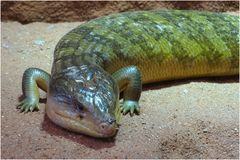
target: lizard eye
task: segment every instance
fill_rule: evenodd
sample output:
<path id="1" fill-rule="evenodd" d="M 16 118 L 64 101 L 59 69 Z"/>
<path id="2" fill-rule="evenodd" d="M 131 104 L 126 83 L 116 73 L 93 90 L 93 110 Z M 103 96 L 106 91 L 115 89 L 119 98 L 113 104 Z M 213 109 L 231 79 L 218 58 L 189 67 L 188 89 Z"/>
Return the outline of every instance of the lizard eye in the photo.
<path id="1" fill-rule="evenodd" d="M 80 119 L 84 118 L 85 117 L 85 113 L 84 110 L 85 110 L 83 105 L 76 100 L 74 100 L 73 104 L 76 110 L 78 111 Z"/>
<path id="2" fill-rule="evenodd" d="M 73 103 L 74 106 L 77 110 L 78 111 L 82 112 L 84 109 L 84 108 L 83 104 L 82 104 L 76 100 L 74 100 Z"/>

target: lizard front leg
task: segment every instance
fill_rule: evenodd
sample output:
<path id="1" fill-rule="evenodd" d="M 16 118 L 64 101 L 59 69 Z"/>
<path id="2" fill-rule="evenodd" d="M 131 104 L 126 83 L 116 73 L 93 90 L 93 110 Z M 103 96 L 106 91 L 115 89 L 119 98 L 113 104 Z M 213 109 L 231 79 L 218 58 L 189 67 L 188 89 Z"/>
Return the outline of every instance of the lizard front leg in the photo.
<path id="1" fill-rule="evenodd" d="M 134 112 L 139 113 L 140 111 L 138 102 L 141 94 L 142 88 L 141 76 L 140 72 L 136 66 L 127 66 L 129 67 L 125 67 L 117 71 L 112 75 L 118 84 L 120 91 L 123 91 L 123 102 L 121 106 L 121 111 L 122 109 L 123 114 L 130 112 L 130 115 L 133 115 Z"/>
<path id="2" fill-rule="evenodd" d="M 39 92 L 38 87 L 42 89 L 47 92 L 48 88 L 49 81 L 50 79 L 50 75 L 46 72 L 40 69 L 36 68 L 30 68 L 24 71 L 22 82 L 22 87 L 23 93 L 25 97 L 17 106 L 21 111 L 21 112 L 25 111 L 24 112 L 32 111 L 35 109 L 39 110 Z"/>

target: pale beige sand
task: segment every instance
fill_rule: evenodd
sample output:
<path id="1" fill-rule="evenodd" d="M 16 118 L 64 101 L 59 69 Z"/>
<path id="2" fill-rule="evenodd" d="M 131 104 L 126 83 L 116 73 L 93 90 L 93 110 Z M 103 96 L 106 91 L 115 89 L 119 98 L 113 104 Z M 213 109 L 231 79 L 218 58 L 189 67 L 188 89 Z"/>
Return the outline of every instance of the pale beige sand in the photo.
<path id="1" fill-rule="evenodd" d="M 218 80 L 218 78 L 208 80 L 202 79 L 186 81 L 177 81 L 165 83 L 161 83 L 155 86 L 148 87 L 149 90 L 143 92 L 140 102 L 141 107 L 141 115 L 132 117 L 128 115 L 123 117 L 122 124 L 115 140 L 103 140 L 95 139 L 69 132 L 53 124 L 47 117 L 44 110 L 44 103 L 40 104 L 41 111 L 26 114 L 20 113 L 15 109 L 18 99 L 21 94 L 21 82 L 23 71 L 29 67 L 38 67 L 50 72 L 54 48 L 58 40 L 67 32 L 76 26 L 81 23 L 61 23 L 57 24 L 35 23 L 27 25 L 12 22 L 10 23 L 2 23 L 1 70 L 1 123 L 1 154 L 2 158 L 239 158 L 239 87 L 238 78 L 232 78 Z M 34 43 L 44 40 L 45 42 L 42 46 Z M 42 92 L 42 98 L 46 94 Z"/>

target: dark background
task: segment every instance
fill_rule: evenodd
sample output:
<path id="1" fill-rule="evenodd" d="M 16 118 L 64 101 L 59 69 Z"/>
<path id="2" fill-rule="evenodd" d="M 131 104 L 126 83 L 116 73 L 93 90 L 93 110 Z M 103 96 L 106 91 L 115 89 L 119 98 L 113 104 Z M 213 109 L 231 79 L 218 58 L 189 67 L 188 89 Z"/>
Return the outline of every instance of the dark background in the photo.
<path id="1" fill-rule="evenodd" d="M 2 21 L 16 21 L 20 22 L 24 24 L 34 22 L 66 22 L 83 21 L 98 17 L 103 15 L 107 15 L 111 13 L 128 11 L 137 10 L 149 10 L 166 8 L 169 9 L 187 9 L 211 11 L 224 12 L 228 11 L 235 12 L 239 10 L 239 1 L 228 1 L 222 2 L 212 1 L 208 2 L 204 1 L 185 2 L 183 1 L 179 2 L 173 1 L 168 2 L 140 1 L 123 2 L 111 1 L 97 1 L 65 2 L 62 1 L 58 2 L 12 2 L 2 1 L 1 4 L 2 17 Z"/>

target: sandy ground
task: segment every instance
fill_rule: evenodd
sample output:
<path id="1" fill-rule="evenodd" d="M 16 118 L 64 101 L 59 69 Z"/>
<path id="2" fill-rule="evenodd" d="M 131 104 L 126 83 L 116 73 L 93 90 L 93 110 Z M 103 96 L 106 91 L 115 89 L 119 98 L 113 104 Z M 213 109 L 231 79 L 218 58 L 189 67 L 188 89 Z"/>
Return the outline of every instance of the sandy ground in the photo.
<path id="1" fill-rule="evenodd" d="M 239 88 L 238 77 L 225 78 L 203 79 L 167 82 L 152 86 L 148 86 L 146 90 L 144 91 L 140 100 L 141 112 L 139 116 L 130 117 L 129 115 L 123 117 L 121 126 L 117 136 L 113 139 L 96 139 L 67 131 L 57 126 L 50 121 L 45 114 L 45 103 L 40 103 L 41 111 L 26 114 L 18 112 L 15 107 L 21 94 L 21 82 L 23 71 L 29 67 L 38 67 L 50 72 L 54 47 L 59 39 L 67 32 L 76 26 L 81 23 L 61 23 L 57 24 L 35 23 L 24 25 L 14 22 L 8 23 L 2 23 L 1 72 L 1 158 L 235 158 L 239 158 Z M 45 93 L 41 92 L 41 97 L 45 98 Z"/>

